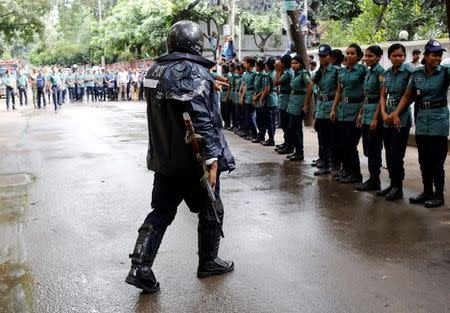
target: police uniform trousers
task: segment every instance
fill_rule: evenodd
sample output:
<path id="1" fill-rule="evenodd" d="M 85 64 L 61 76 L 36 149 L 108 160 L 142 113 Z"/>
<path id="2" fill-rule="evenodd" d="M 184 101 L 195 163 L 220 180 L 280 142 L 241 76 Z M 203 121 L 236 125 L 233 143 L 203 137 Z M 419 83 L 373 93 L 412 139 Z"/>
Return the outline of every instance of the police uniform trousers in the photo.
<path id="1" fill-rule="evenodd" d="M 262 115 L 262 127 L 260 131 L 263 140 L 265 137 L 266 131 L 270 139 L 273 140 L 275 134 L 276 124 L 276 107 L 274 107 L 264 106 L 261 111 Z"/>
<path id="2" fill-rule="evenodd" d="M 301 111 L 300 115 L 289 114 L 289 129 L 288 131 L 289 137 L 288 141 L 295 147 L 295 153 L 303 155 L 304 153 L 304 145 L 303 126 L 303 122 L 305 115 L 304 111 Z"/>
<path id="3" fill-rule="evenodd" d="M 257 136 L 260 140 L 264 140 L 265 133 L 264 118 L 263 107 L 257 107 L 255 108 L 256 118 L 256 123 L 258 132 L 258 136 Z"/>
<path id="4" fill-rule="evenodd" d="M 392 127 L 384 128 L 383 131 L 383 140 L 386 153 L 386 157 L 387 167 L 389 172 L 389 176 L 391 181 L 391 185 L 401 186 L 405 176 L 404 165 L 404 161 L 410 128 L 410 126 L 406 127 L 400 127 L 400 130 Z"/>
<path id="5" fill-rule="evenodd" d="M 148 238 L 148 243 L 144 254 L 148 256 L 150 265 L 151 266 L 155 257 L 162 239 L 167 228 L 173 221 L 176 215 L 179 204 L 184 200 L 192 212 L 198 213 L 199 222 L 198 226 L 199 238 L 199 251 L 205 250 L 205 246 L 211 241 L 217 240 L 217 246 L 220 238 L 216 221 L 212 212 L 207 205 L 211 205 L 201 188 L 198 176 L 166 176 L 159 173 L 155 173 L 151 205 L 153 210 L 147 216 L 141 228 L 146 228 L 152 230 Z M 223 206 L 220 199 L 220 172 L 218 172 L 215 193 L 216 198 L 220 204 L 217 211 L 221 223 L 224 215 Z M 205 234 L 211 236 L 217 238 L 205 238 Z"/>
<path id="6" fill-rule="evenodd" d="M 22 107 L 24 103 L 24 101 L 26 106 L 28 104 L 27 89 L 26 87 L 18 87 L 19 94 L 19 98 L 20 104 Z"/>
<path id="7" fill-rule="evenodd" d="M 12 107 L 15 108 L 15 93 L 14 89 L 10 88 L 11 87 L 6 87 L 6 105 L 8 110 L 9 108 L 10 98 L 12 102 Z"/>
<path id="8" fill-rule="evenodd" d="M 43 107 L 46 107 L 46 102 L 45 91 L 44 87 L 37 87 L 37 104 L 38 108 L 41 108 L 41 100 L 42 98 Z"/>
<path id="9" fill-rule="evenodd" d="M 447 136 L 439 136 L 415 135 L 418 152 L 419 160 L 423 183 L 425 188 L 432 189 L 432 185 L 434 184 L 436 191 L 436 196 L 442 197 L 445 181 L 445 171 L 444 166 L 448 151 L 448 140 Z"/>
<path id="10" fill-rule="evenodd" d="M 342 162 L 343 169 L 349 174 L 354 175 L 361 175 L 360 162 L 358 150 L 357 146 L 361 137 L 361 131 L 356 125 L 354 121 L 339 121 L 339 136 L 340 154 Z"/>
<path id="11" fill-rule="evenodd" d="M 231 125 L 231 115 L 232 105 L 230 101 L 221 101 L 221 113 L 224 124 L 224 127 L 229 128 Z"/>
<path id="12" fill-rule="evenodd" d="M 328 169 L 331 165 L 331 150 L 332 128 L 333 124 L 330 119 L 326 118 L 316 118 L 315 122 L 314 127 L 318 135 L 319 157 L 324 163 L 324 168 Z"/>
<path id="13" fill-rule="evenodd" d="M 254 105 L 251 103 L 248 103 L 244 104 L 246 112 L 247 120 L 247 124 L 248 128 L 247 129 L 249 133 L 249 134 L 252 138 L 256 138 L 257 136 L 256 114 L 256 111 Z"/>
<path id="14" fill-rule="evenodd" d="M 278 112 L 279 110 L 280 122 L 279 120 L 280 127 L 283 131 L 284 135 L 284 143 L 289 146 L 292 144 L 289 141 L 289 113 L 284 109 L 279 109 Z"/>
<path id="15" fill-rule="evenodd" d="M 377 128 L 375 132 L 370 131 L 370 125 L 362 125 L 362 129 L 363 149 L 364 154 L 368 159 L 368 169 L 370 174 L 370 178 L 378 179 L 381 173 L 382 159 L 383 137 L 383 123 L 381 119 L 378 124 Z"/>

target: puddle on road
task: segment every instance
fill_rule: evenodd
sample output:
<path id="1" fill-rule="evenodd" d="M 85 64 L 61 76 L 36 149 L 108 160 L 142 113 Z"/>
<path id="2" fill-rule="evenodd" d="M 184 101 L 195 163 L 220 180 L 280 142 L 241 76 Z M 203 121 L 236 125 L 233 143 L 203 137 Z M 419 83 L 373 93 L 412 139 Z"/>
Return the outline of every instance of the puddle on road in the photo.
<path id="1" fill-rule="evenodd" d="M 29 312 L 32 304 L 32 280 L 29 267 L 26 263 L 26 252 L 24 240 L 22 235 L 24 211 L 29 207 L 28 192 L 27 186 L 33 179 L 25 174 L 0 175 L 0 181 L 3 185 L 0 184 L 0 308 L 6 312 Z"/>

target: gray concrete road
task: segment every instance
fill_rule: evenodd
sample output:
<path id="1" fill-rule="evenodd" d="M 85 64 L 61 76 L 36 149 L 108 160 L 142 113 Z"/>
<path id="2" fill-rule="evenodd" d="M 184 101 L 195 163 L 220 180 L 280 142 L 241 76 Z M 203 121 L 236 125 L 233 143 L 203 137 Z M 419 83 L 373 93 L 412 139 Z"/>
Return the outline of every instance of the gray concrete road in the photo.
<path id="1" fill-rule="evenodd" d="M 139 226 L 149 211 L 153 174 L 145 169 L 146 137 L 145 105 L 140 102 L 68 105 L 55 115 L 51 109 L 36 111 L 29 108 L 7 113 L 1 105 L 0 115 L 0 312 L 320 312 L 347 313 L 352 312 L 439 313 L 450 312 L 450 212 L 448 206 L 432 210 L 408 204 L 407 197 L 421 191 L 416 149 L 408 148 L 406 162 L 405 200 L 389 203 L 371 193 L 357 193 L 350 186 L 337 184 L 329 177 L 314 178 L 309 162 L 316 157 L 316 138 L 312 129 L 306 129 L 306 162 L 292 163 L 268 148 L 247 142 L 227 131 L 227 136 L 237 162 L 237 171 L 222 176 L 223 199 L 226 211 L 225 234 L 220 254 L 235 261 L 237 270 L 224 276 L 201 280 L 196 279 L 196 217 L 182 204 L 176 219 L 167 232 L 153 269 L 161 283 L 161 291 L 154 295 L 140 295 L 139 290 L 123 283 L 129 267 L 128 253 L 132 250 Z M 387 172 L 383 170 L 383 183 L 387 184 Z M 364 169 L 367 162 L 362 158 Z"/>

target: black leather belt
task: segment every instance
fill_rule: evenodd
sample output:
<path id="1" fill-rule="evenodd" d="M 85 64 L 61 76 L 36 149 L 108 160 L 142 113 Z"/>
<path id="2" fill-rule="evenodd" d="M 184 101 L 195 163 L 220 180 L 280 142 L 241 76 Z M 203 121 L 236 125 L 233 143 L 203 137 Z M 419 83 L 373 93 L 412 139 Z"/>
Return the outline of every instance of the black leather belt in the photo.
<path id="1" fill-rule="evenodd" d="M 421 109 L 430 109 L 435 108 L 446 107 L 447 105 L 447 103 L 445 102 L 437 102 L 423 101 L 418 104 Z"/>
<path id="2" fill-rule="evenodd" d="M 297 91 L 293 90 L 292 92 L 291 90 L 291 95 L 306 95 L 306 92 L 304 91 Z"/>
<path id="3" fill-rule="evenodd" d="M 290 96 L 291 92 L 292 91 L 287 90 L 280 90 L 279 94 L 289 94 Z"/>
<path id="4" fill-rule="evenodd" d="M 324 102 L 333 101 L 335 96 L 334 95 L 331 95 L 327 96 L 320 96 L 319 95 L 318 100 Z"/>
<path id="5" fill-rule="evenodd" d="M 365 103 L 378 103 L 380 99 L 380 97 L 368 97 L 365 99 Z"/>
<path id="6" fill-rule="evenodd" d="M 364 99 L 362 98 L 345 97 L 342 97 L 342 102 L 345 103 L 362 103 Z"/>

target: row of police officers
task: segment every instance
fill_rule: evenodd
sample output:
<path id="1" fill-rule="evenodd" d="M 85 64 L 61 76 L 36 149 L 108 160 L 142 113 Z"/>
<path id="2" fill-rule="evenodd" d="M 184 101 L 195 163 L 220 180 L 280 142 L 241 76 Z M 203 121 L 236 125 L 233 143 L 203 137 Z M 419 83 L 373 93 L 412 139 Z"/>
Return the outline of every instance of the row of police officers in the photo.
<path id="1" fill-rule="evenodd" d="M 437 207 L 444 204 L 444 165 L 448 151 L 449 111 L 447 104 L 447 93 L 450 82 L 450 67 L 440 65 L 445 50 L 437 40 L 430 40 L 426 45 L 421 67 L 415 69 L 406 62 L 406 48 L 397 42 L 388 48 L 388 57 L 392 65 L 386 70 L 379 63 L 384 51 L 377 45 L 371 46 L 363 51 L 359 45 L 353 43 L 346 49 L 345 63 L 328 44 L 319 46 L 320 69 L 311 77 L 301 57 L 285 55 L 277 60 L 270 58 L 263 62 L 247 56 L 242 64 L 223 65 L 223 75 L 229 80 L 229 86 L 223 89 L 221 95 L 221 108 L 226 130 L 231 129 L 244 138 L 268 146 L 274 146 L 275 123 L 278 109 L 280 126 L 284 132 L 284 142 L 274 148 L 279 154 L 286 154 L 291 161 L 303 160 L 303 121 L 310 108 L 313 89 L 316 93 L 315 128 L 318 134 L 319 158 L 313 165 L 318 167 L 315 176 L 330 174 L 334 170 L 334 180 L 348 184 L 354 183 L 357 191 L 375 191 L 389 202 L 403 198 L 404 160 L 410 130 L 414 117 L 416 127 L 415 134 L 424 191 L 408 200 L 412 203 L 423 204 L 427 207 Z M 368 158 L 369 177 L 363 182 L 358 147 L 362 137 L 364 155 Z M 380 180 L 383 145 L 391 184 L 382 189 Z M 414 102 L 414 116 L 410 108 Z"/>

